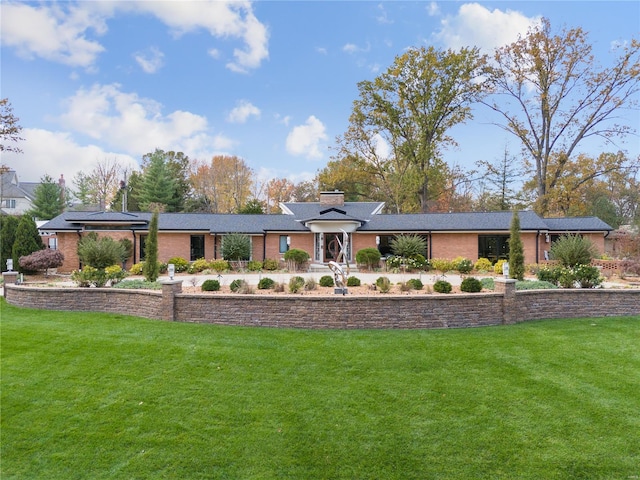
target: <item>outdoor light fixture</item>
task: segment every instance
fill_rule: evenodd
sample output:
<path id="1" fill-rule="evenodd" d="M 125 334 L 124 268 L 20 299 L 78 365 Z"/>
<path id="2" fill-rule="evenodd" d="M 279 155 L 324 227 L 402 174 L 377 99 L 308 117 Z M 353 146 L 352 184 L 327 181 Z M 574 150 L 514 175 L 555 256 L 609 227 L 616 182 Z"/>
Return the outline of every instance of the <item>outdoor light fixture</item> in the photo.
<path id="1" fill-rule="evenodd" d="M 290 236 L 287 236 L 286 238 L 286 242 L 289 247 L 291 243 L 291 239 Z"/>
<path id="2" fill-rule="evenodd" d="M 380 236 L 376 236 L 375 242 L 376 240 L 376 245 L 380 245 Z"/>
<path id="3" fill-rule="evenodd" d="M 7 259 L 6 261 L 7 271 L 11 272 L 13 269 L 13 259 Z"/>
<path id="4" fill-rule="evenodd" d="M 168 272 L 170 280 L 172 280 L 174 279 L 175 271 L 175 265 L 173 264 L 168 264 Z"/>

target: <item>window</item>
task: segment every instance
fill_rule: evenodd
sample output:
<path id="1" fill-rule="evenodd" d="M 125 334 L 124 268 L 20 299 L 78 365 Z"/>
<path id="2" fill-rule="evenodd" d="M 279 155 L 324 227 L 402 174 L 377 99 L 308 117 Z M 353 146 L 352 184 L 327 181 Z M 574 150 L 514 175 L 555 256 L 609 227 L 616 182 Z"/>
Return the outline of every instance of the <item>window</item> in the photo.
<path id="1" fill-rule="evenodd" d="M 3 207 L 6 208 L 11 209 L 15 209 L 16 207 L 16 199 L 5 199 L 3 202 Z"/>
<path id="2" fill-rule="evenodd" d="M 392 255 L 392 248 L 391 244 L 393 239 L 399 235 L 380 235 L 379 238 L 378 250 L 380 251 L 382 257 L 386 257 Z M 416 234 L 416 236 L 423 238 L 426 246 L 425 251 L 421 253 L 425 258 L 429 258 L 428 251 L 428 242 L 429 238 L 428 235 Z M 412 235 L 414 234 L 406 234 L 408 235 Z"/>
<path id="3" fill-rule="evenodd" d="M 193 261 L 203 258 L 205 258 L 205 235 L 192 235 L 190 242 L 190 260 Z"/>
<path id="4" fill-rule="evenodd" d="M 50 237 L 48 240 L 48 248 L 54 250 L 58 249 L 57 248 L 57 238 L 55 237 Z"/>
<path id="5" fill-rule="evenodd" d="M 141 235 L 140 238 L 140 246 L 139 257 L 140 261 L 144 261 L 145 259 L 145 251 L 147 235 Z"/>
<path id="6" fill-rule="evenodd" d="M 508 243 L 509 239 L 509 235 L 478 235 L 478 258 L 486 258 L 493 262 L 495 262 L 501 259 L 508 259 L 509 249 Z"/>
<path id="7" fill-rule="evenodd" d="M 280 235 L 279 240 L 279 253 L 284 253 L 288 251 L 289 249 L 288 236 L 286 235 Z"/>

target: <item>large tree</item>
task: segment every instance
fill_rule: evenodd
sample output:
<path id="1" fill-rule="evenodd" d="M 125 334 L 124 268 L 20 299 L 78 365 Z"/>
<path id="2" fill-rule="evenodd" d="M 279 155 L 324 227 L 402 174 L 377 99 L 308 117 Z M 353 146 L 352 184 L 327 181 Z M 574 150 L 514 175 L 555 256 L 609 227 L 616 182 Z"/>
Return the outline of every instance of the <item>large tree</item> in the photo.
<path id="1" fill-rule="evenodd" d="M 191 183 L 196 197 L 204 198 L 211 213 L 231 213 L 238 212 L 252 197 L 252 189 L 254 182 L 254 172 L 241 158 L 234 156 L 214 156 L 210 162 L 196 161 L 192 162 Z"/>
<path id="2" fill-rule="evenodd" d="M 0 99 L 0 151 L 10 151 L 19 153 L 23 151 L 18 147 L 12 144 L 24 140 L 20 135 L 22 128 L 19 124 L 19 118 L 15 117 L 12 107 L 7 98 Z"/>
<path id="3" fill-rule="evenodd" d="M 558 34 L 553 34 L 549 20 L 545 19 L 516 42 L 496 50 L 490 76 L 495 94 L 486 104 L 502 116 L 499 126 L 519 139 L 534 168 L 538 213 L 548 214 L 548 194 L 557 187 L 580 144 L 586 139 L 598 137 L 610 142 L 630 133 L 631 127 L 616 122 L 621 109 L 636 106 L 640 84 L 640 42 L 634 38 L 620 48 L 620 54 L 606 67 L 600 67 L 596 62 L 586 34 L 581 28 L 564 29 Z"/>
<path id="4" fill-rule="evenodd" d="M 88 174 L 81 171 L 74 177 L 73 182 L 75 186 L 74 193 L 75 197 L 80 201 L 82 205 L 89 205 L 94 206 L 101 211 L 105 210 L 107 206 L 111 204 L 118 191 L 119 187 L 120 177 L 125 169 L 120 165 L 116 159 L 105 158 L 96 162 L 95 166 Z"/>
<path id="5" fill-rule="evenodd" d="M 480 179 L 479 183 L 481 189 L 478 206 L 483 210 L 497 210 L 502 211 L 509 210 L 514 207 L 518 199 L 518 189 L 515 188 L 522 182 L 524 172 L 522 168 L 518 166 L 517 160 L 509 153 L 506 147 L 501 159 L 497 159 L 492 162 L 483 160 L 475 162 L 479 169 Z"/>
<path id="6" fill-rule="evenodd" d="M 55 181 L 46 173 L 41 179 L 41 183 L 35 188 L 34 193 L 33 207 L 29 212 L 30 215 L 40 220 L 49 220 L 59 215 L 65 210 L 66 204 L 66 193 L 64 188 L 60 183 Z"/>
<path id="7" fill-rule="evenodd" d="M 183 210 L 185 202 L 191 195 L 192 187 L 190 181 L 190 162 L 189 157 L 182 152 L 166 151 L 157 148 L 153 153 L 147 153 L 142 158 L 142 168 L 144 173 L 150 167 L 153 160 L 161 157 L 168 171 L 173 183 L 173 189 L 171 193 L 171 198 L 167 206 L 167 211 L 172 212 L 178 212 Z"/>
<path id="8" fill-rule="evenodd" d="M 388 190 L 395 192 L 412 184 L 417 188 L 413 193 L 417 195 L 422 213 L 428 211 L 430 204 L 441 192 L 432 192 L 432 178 L 442 170 L 441 152 L 456 143 L 448 134 L 451 128 L 472 118 L 471 104 L 483 97 L 484 91 L 482 76 L 485 59 L 476 48 L 463 48 L 459 51 L 423 47 L 408 50 L 396 58 L 393 64 L 382 74 L 372 81 L 363 81 L 358 84 L 359 97 L 354 103 L 348 132 L 339 140 L 341 157 L 352 156 L 373 164 L 375 171 L 383 178 Z"/>
<path id="9" fill-rule="evenodd" d="M 143 210 L 159 209 L 165 211 L 176 211 L 175 196 L 175 182 L 164 155 L 164 151 L 156 150 L 156 154 L 151 155 L 148 159 L 144 169 L 138 195 L 139 206 Z"/>

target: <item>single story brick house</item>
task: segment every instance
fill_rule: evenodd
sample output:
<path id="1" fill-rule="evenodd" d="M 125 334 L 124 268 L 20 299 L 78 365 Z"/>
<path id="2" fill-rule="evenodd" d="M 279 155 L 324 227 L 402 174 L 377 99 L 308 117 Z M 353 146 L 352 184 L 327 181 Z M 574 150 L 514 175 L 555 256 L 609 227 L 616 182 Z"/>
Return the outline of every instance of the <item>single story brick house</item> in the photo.
<path id="1" fill-rule="evenodd" d="M 344 231 L 349 235 L 349 260 L 353 263 L 356 251 L 368 247 L 377 247 L 384 256 L 391 254 L 390 241 L 398 234 L 422 235 L 427 241 L 426 258 L 452 258 L 461 256 L 474 260 L 484 257 L 494 261 L 508 256 L 508 242 L 512 213 L 508 211 L 496 212 L 405 214 L 382 214 L 384 202 L 345 202 L 343 192 L 321 192 L 319 202 L 281 203 L 282 214 L 239 214 L 163 213 L 159 214 L 158 251 L 159 260 L 165 262 L 174 256 L 193 261 L 200 258 L 221 259 L 221 245 L 225 234 L 242 233 L 251 237 L 253 260 L 280 259 L 289 248 L 307 250 L 314 264 L 326 264 L 336 258 Z M 42 226 L 41 231 L 57 236 L 57 248 L 64 253 L 65 261 L 59 272 L 69 272 L 78 268 L 77 241 L 91 231 L 117 239 L 129 238 L 134 246 L 134 253 L 127 266 L 144 259 L 144 246 L 152 214 L 148 212 L 65 212 Z M 590 238 L 600 252 L 604 252 L 605 238 L 613 228 L 596 217 L 542 218 L 532 211 L 520 211 L 519 216 L 526 263 L 537 263 L 546 259 L 552 241 L 564 233 L 577 233 Z"/>

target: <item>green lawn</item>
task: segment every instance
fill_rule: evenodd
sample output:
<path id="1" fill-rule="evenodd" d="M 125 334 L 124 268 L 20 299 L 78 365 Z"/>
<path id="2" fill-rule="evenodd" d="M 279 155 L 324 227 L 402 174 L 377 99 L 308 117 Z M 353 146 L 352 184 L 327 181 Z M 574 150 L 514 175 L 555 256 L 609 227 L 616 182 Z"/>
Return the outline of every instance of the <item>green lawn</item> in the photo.
<path id="1" fill-rule="evenodd" d="M 14 479 L 384 479 L 640 479 L 640 317 L 543 321 L 512 326 L 459 330 L 417 331 L 301 331 L 169 323 L 115 315 L 40 311 L 14 308 L 1 302 L 1 479 Z"/>

